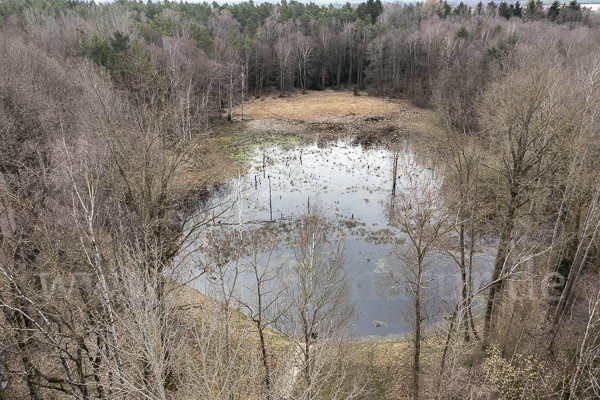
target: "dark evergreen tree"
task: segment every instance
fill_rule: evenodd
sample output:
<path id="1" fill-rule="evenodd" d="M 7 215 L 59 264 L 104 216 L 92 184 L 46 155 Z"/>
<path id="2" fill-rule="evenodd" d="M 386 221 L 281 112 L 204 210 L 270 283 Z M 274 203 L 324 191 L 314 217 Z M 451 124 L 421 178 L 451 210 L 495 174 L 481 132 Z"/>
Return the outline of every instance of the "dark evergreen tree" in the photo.
<path id="1" fill-rule="evenodd" d="M 452 11 L 452 14 L 456 16 L 467 17 L 470 15 L 470 9 L 466 4 L 461 1 L 457 7 Z"/>
<path id="2" fill-rule="evenodd" d="M 521 18 L 522 16 L 522 12 L 523 8 L 521 6 L 519 1 L 517 1 L 514 3 L 514 7 L 512 15 L 515 17 L 517 17 Z"/>
<path id="3" fill-rule="evenodd" d="M 559 1 L 560 0 L 555 0 L 552 4 L 548 10 L 548 12 L 547 16 L 549 20 L 553 22 L 556 21 L 560 12 L 561 5 Z"/>
<path id="4" fill-rule="evenodd" d="M 498 15 L 507 19 L 507 20 L 510 19 L 511 15 L 511 11 L 509 6 L 507 2 L 503 1 L 504 2 L 501 2 L 498 8 Z"/>
<path id="5" fill-rule="evenodd" d="M 483 10 L 484 6 L 482 2 L 481 1 L 477 4 L 476 9 L 476 11 L 477 15 L 481 15 L 483 12 Z"/>
<path id="6" fill-rule="evenodd" d="M 534 0 L 529 0 L 526 5 L 525 12 L 524 10 L 523 18 L 526 20 L 535 20 L 536 18 L 536 5 Z"/>
<path id="7" fill-rule="evenodd" d="M 369 22 L 374 24 L 379 16 L 383 11 L 383 6 L 380 0 L 369 0 L 365 2 L 358 5 L 357 10 L 357 15 L 359 19 Z"/>
<path id="8" fill-rule="evenodd" d="M 545 13 L 544 9 L 544 5 L 542 0 L 536 0 L 535 5 L 535 13 L 536 19 L 540 19 L 544 18 Z"/>
<path id="9" fill-rule="evenodd" d="M 461 39 L 467 39 L 469 35 L 469 33 L 464 24 L 462 24 L 460 29 L 456 31 L 455 36 L 456 38 Z"/>
<path id="10" fill-rule="evenodd" d="M 578 0 L 572 0 L 569 5 L 569 8 L 574 11 L 580 11 L 581 9 L 581 5 L 576 1 Z"/>

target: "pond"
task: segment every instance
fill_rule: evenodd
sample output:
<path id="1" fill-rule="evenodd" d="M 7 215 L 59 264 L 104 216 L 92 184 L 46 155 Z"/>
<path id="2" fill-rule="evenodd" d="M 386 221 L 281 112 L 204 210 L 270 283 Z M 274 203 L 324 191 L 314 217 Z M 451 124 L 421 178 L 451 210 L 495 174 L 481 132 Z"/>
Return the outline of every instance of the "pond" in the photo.
<path id="1" fill-rule="evenodd" d="M 398 335 L 411 330 L 402 314 L 407 312 L 410 302 L 406 294 L 400 294 L 387 298 L 378 293 L 373 284 L 389 267 L 391 243 L 401 234 L 390 225 L 384 211 L 392 189 L 393 154 L 382 146 L 366 146 L 349 139 L 341 139 L 331 142 L 315 142 L 309 145 L 256 147 L 242 176 L 229 182 L 221 188 L 219 200 L 222 204 L 236 203 L 230 214 L 214 216 L 222 226 L 242 222 L 246 224 L 271 224 L 275 226 L 286 226 L 311 205 L 320 204 L 327 213 L 327 222 L 338 237 L 346 238 L 347 262 L 346 268 L 354 283 L 354 297 L 359 309 L 359 317 L 352 328 L 355 333 L 364 336 L 379 336 Z M 398 168 L 405 168 L 401 163 L 409 160 L 413 167 L 420 168 L 408 150 L 404 150 Z"/>

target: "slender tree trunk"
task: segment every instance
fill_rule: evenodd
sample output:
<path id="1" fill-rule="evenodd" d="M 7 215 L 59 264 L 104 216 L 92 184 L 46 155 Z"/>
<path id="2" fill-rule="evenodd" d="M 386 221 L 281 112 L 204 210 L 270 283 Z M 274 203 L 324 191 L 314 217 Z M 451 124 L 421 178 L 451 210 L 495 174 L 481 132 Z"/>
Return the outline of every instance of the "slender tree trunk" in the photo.
<path id="1" fill-rule="evenodd" d="M 105 397 L 104 391 L 102 385 L 100 375 L 101 371 L 102 359 L 102 355 L 101 351 L 97 350 L 96 355 L 91 361 L 92 363 L 92 367 L 94 379 L 96 383 L 96 387 L 99 399 L 104 399 Z M 102 339 L 99 334 L 96 339 L 96 345 L 97 349 L 101 349 L 102 345 Z"/>
<path id="2" fill-rule="evenodd" d="M 600 205 L 600 181 L 598 181 L 593 198 L 589 207 L 586 219 L 573 260 L 566 283 L 555 312 L 552 329 L 552 336 L 549 347 L 552 348 L 558 331 L 558 326 L 567 306 L 571 300 L 573 290 L 586 263 L 589 255 L 590 250 L 594 244 L 600 230 L 600 217 L 598 216 Z M 591 236 L 589 231 L 593 229 Z"/>
<path id="3" fill-rule="evenodd" d="M 271 398 L 272 391 L 271 374 L 266 347 L 264 335 L 264 329 L 262 326 L 261 322 L 257 322 L 260 341 L 261 350 L 261 354 L 265 376 L 265 385 L 267 392 L 267 400 L 270 400 Z"/>
<path id="4" fill-rule="evenodd" d="M 244 90 L 245 76 L 244 72 L 242 72 L 241 77 L 241 89 L 242 93 L 241 98 L 241 119 L 243 122 L 244 118 Z"/>
<path id="5" fill-rule="evenodd" d="M 465 245 L 465 223 L 461 222 L 459 227 L 460 257 L 461 280 L 462 285 L 461 289 L 462 299 L 461 305 L 462 321 L 460 322 L 464 324 L 464 331 L 465 341 L 470 341 L 468 321 L 467 314 L 467 285 L 466 268 Z"/>
<path id="6" fill-rule="evenodd" d="M 399 156 L 398 151 L 395 151 L 393 155 L 393 173 L 392 194 L 392 202 L 394 197 L 396 195 L 397 175 L 398 160 Z"/>
<path id="7" fill-rule="evenodd" d="M 350 86 L 352 83 L 352 77 L 353 61 L 352 52 L 350 48 L 349 55 L 349 68 L 348 85 Z"/>
<path id="8" fill-rule="evenodd" d="M 415 324 L 414 347 L 413 372 L 413 399 L 418 400 L 419 398 L 420 363 L 421 337 L 421 325 L 422 321 L 421 314 L 421 301 L 422 269 L 422 261 L 419 260 L 417 279 L 415 291 Z"/>
<path id="9" fill-rule="evenodd" d="M 222 105 L 221 88 L 221 84 L 219 81 L 218 86 L 218 95 L 219 111 L 223 110 L 222 109 Z"/>
<path id="10" fill-rule="evenodd" d="M 225 324 L 225 329 L 226 351 L 226 357 L 227 367 L 228 371 L 232 368 L 231 361 L 231 342 L 230 329 L 231 317 L 230 302 L 228 298 L 225 307 L 225 315 L 226 319 Z M 231 400 L 234 398 L 233 389 L 233 384 L 231 381 L 231 374 L 232 373 L 228 372 L 227 385 L 228 390 L 229 394 L 228 396 Z"/>
<path id="11" fill-rule="evenodd" d="M 469 255 L 468 278 L 468 296 L 467 305 L 468 319 L 471 330 L 476 340 L 479 340 L 479 337 L 475 328 L 474 321 L 471 304 L 473 295 L 472 293 L 473 283 L 472 277 L 473 267 L 473 263 L 475 248 L 475 229 L 474 220 L 475 219 L 471 218 L 470 225 L 470 240 Z M 471 216 L 474 212 L 472 209 Z"/>
<path id="12" fill-rule="evenodd" d="M 489 347 L 491 339 L 491 331 L 493 328 L 493 315 L 495 311 L 494 307 L 500 296 L 503 288 L 504 278 L 502 277 L 509 250 L 516 209 L 515 204 L 516 200 L 514 196 L 510 204 L 506 219 L 502 226 L 492 277 L 492 282 L 489 289 L 488 298 L 484 319 L 484 328 L 482 348 L 485 350 Z"/>
<path id="13" fill-rule="evenodd" d="M 307 399 L 312 400 L 313 398 L 313 390 L 312 386 L 313 380 L 312 361 L 310 353 L 310 334 L 308 333 L 305 339 L 305 350 L 304 348 L 305 363 L 304 367 L 305 371 L 305 376 L 307 388 Z"/>
<path id="14" fill-rule="evenodd" d="M 231 69 L 230 72 L 230 78 L 228 96 L 228 103 L 230 121 L 233 122 L 233 69 Z"/>
<path id="15" fill-rule="evenodd" d="M 600 320 L 596 319 L 597 311 L 600 306 L 600 290 L 596 296 L 595 301 L 590 301 L 588 322 L 579 351 L 577 365 L 575 371 L 571 379 L 569 390 L 569 394 L 576 394 L 579 377 L 585 365 L 586 357 L 586 351 L 589 351 L 587 347 L 596 325 Z M 597 357 L 595 357 L 597 361 Z"/>
<path id="16" fill-rule="evenodd" d="M 307 84 L 307 69 L 308 57 L 304 60 L 303 77 L 303 92 L 305 92 Z"/>
<path id="17" fill-rule="evenodd" d="M 445 364 L 447 353 L 450 343 L 452 336 L 452 331 L 453 331 L 458 309 L 458 304 L 454 309 L 453 313 L 449 322 L 450 322 L 449 328 L 445 343 L 441 361 L 440 369 L 440 373 L 438 381 L 438 393 L 440 390 L 443 376 L 445 368 Z"/>

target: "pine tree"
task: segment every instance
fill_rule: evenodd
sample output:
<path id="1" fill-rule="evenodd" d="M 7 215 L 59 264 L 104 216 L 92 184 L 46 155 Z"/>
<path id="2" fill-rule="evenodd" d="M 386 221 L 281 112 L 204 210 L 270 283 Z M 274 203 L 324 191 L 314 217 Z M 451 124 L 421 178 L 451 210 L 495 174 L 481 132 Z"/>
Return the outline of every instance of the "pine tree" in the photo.
<path id="1" fill-rule="evenodd" d="M 357 8 L 357 14 L 360 19 L 364 21 L 368 21 L 374 24 L 379 16 L 383 11 L 383 6 L 380 0 L 368 0 L 367 2 L 359 4 Z"/>
<path id="2" fill-rule="evenodd" d="M 524 16 L 523 16 L 525 20 L 529 20 L 531 21 L 536 19 L 536 5 L 534 0 L 529 0 L 527 3 L 524 13 Z"/>
<path id="3" fill-rule="evenodd" d="M 467 39 L 469 35 L 469 33 L 467 30 L 465 25 L 463 24 L 460 29 L 456 31 L 455 36 L 456 38 L 461 39 Z"/>
<path id="4" fill-rule="evenodd" d="M 550 7 L 548 11 L 548 19 L 553 22 L 557 19 L 560 12 L 560 9 L 561 5 L 559 1 L 560 0 L 555 0 Z"/>
<path id="5" fill-rule="evenodd" d="M 516 1 L 514 4 L 513 14 L 512 14 L 513 16 L 521 18 L 522 16 L 522 8 L 519 1 Z"/>
<path id="6" fill-rule="evenodd" d="M 477 4 L 476 9 L 477 15 L 481 15 L 483 11 L 483 7 L 484 7 L 483 3 L 481 1 Z"/>
<path id="7" fill-rule="evenodd" d="M 507 20 L 510 19 L 511 13 L 510 9 L 507 3 L 507 2 L 504 1 L 500 3 L 498 10 L 498 15 L 507 19 Z"/>
<path id="8" fill-rule="evenodd" d="M 470 14 L 470 9 L 465 3 L 461 1 L 459 5 L 453 10 L 452 14 L 456 16 L 468 17 Z"/>

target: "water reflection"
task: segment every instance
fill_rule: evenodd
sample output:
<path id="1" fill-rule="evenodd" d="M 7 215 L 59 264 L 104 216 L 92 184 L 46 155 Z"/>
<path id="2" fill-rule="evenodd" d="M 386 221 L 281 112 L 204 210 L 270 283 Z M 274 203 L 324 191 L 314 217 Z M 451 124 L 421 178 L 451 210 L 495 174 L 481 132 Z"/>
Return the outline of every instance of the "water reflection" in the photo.
<path id="1" fill-rule="evenodd" d="M 236 204 L 226 213 L 213 212 L 215 226 L 230 226 L 240 224 L 258 224 L 269 225 L 273 231 L 289 239 L 294 219 L 306 208 L 318 201 L 327 212 L 330 231 L 340 237 L 345 237 L 347 248 L 347 268 L 354 278 L 355 298 L 360 310 L 360 317 L 353 328 L 358 334 L 383 336 L 401 334 L 409 329 L 401 315 L 410 303 L 407 295 L 400 294 L 388 299 L 383 297 L 374 290 L 373 283 L 381 274 L 387 272 L 391 243 L 400 235 L 388 223 L 384 210 L 384 205 L 392 191 L 392 153 L 383 147 L 366 148 L 350 139 L 344 139 L 336 142 L 316 143 L 302 147 L 285 148 L 281 147 L 257 148 L 244 175 L 227 183 L 227 194 L 220 194 L 218 204 Z M 414 169 L 417 161 L 405 150 L 398 169 L 404 169 L 409 162 Z M 290 252 L 283 250 L 281 257 L 290 257 Z M 445 294 L 440 292 L 440 302 Z M 448 298 L 449 305 L 455 301 Z"/>

